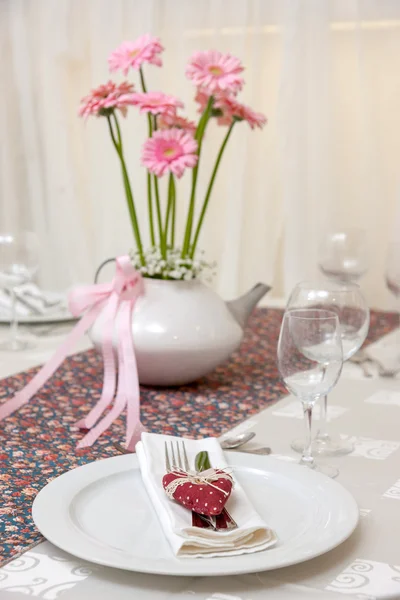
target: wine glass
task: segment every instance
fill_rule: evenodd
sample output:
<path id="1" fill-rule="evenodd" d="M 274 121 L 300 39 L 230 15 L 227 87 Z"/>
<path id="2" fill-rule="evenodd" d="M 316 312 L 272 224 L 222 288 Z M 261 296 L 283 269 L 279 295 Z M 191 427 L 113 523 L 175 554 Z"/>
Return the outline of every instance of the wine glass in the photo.
<path id="1" fill-rule="evenodd" d="M 304 414 L 306 438 L 303 448 L 300 464 L 320 471 L 334 478 L 338 473 L 337 469 L 326 465 L 317 467 L 313 456 L 311 431 L 312 421 L 312 411 L 316 401 L 327 394 L 336 384 L 341 372 L 343 361 L 342 345 L 339 320 L 335 312 L 322 309 L 309 308 L 305 309 L 286 309 L 281 327 L 278 345 L 278 368 L 283 381 L 288 390 L 301 401 Z"/>
<path id="2" fill-rule="evenodd" d="M 20 336 L 18 329 L 17 300 L 17 290 L 18 286 L 30 281 L 36 273 L 38 266 L 38 240 L 36 234 L 29 232 L 21 232 L 19 233 L 0 233 L 0 287 L 10 296 L 11 300 L 10 334 L 9 339 L 0 344 L 0 349 L 16 351 L 34 347 L 34 344 L 31 339 L 25 339 Z"/>
<path id="3" fill-rule="evenodd" d="M 355 282 L 365 274 L 368 269 L 368 248 L 366 231 L 362 229 L 352 228 L 329 233 L 325 237 L 320 244 L 319 253 L 319 267 L 323 274 L 329 278 L 341 282 Z"/>
<path id="4" fill-rule="evenodd" d="M 332 282 L 300 282 L 293 290 L 287 304 L 287 309 L 300 308 L 320 308 L 333 312 L 338 316 L 343 350 L 343 361 L 347 361 L 359 350 L 366 338 L 369 326 L 369 308 L 359 286 L 354 283 L 343 284 Z M 327 413 L 328 399 L 326 394 L 320 404 L 320 425 L 313 443 L 313 452 L 322 455 L 343 455 L 352 452 L 354 448 L 353 443 L 332 436 L 328 433 L 327 420 Z M 294 440 L 291 447 L 301 453 L 304 444 L 303 440 Z"/>

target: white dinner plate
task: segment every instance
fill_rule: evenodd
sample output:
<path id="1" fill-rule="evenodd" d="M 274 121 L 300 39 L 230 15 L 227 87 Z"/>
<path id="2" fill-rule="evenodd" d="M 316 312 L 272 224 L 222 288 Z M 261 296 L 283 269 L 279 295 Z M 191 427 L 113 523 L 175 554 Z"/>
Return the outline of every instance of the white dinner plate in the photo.
<path id="1" fill-rule="evenodd" d="M 274 569 L 303 562 L 331 550 L 350 536 L 358 522 L 358 508 L 351 494 L 336 482 L 314 471 L 270 457 L 233 453 L 227 453 L 226 458 L 254 506 L 267 524 L 275 530 L 279 539 L 277 545 L 264 551 L 240 556 L 209 558 L 175 558 L 165 537 L 142 483 L 136 455 L 123 455 L 91 463 L 61 475 L 40 491 L 33 504 L 32 514 L 36 526 L 49 541 L 73 555 L 92 562 L 112 567 L 146 573 L 187 576 L 210 576 L 248 573 Z"/>
<path id="2" fill-rule="evenodd" d="M 77 319 L 71 314 L 67 308 L 62 308 L 59 310 L 55 310 L 50 313 L 41 315 L 34 314 L 24 315 L 18 315 L 18 323 L 23 324 L 29 325 L 36 324 L 53 324 L 71 322 Z M 0 324 L 10 324 L 10 317 L 2 311 L 0 313 Z"/>

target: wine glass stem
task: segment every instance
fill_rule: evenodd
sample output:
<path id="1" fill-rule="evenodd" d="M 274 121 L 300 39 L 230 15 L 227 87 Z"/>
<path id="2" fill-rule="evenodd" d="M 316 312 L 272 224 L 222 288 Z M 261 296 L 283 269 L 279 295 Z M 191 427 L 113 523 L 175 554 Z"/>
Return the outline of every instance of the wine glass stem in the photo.
<path id="1" fill-rule="evenodd" d="M 11 290 L 11 311 L 10 332 L 10 336 L 12 343 L 16 342 L 18 335 L 18 329 L 17 306 L 17 297 L 16 292 L 14 286 Z"/>
<path id="2" fill-rule="evenodd" d="M 327 429 L 327 422 L 328 400 L 328 396 L 326 395 L 320 400 L 320 419 L 319 428 L 316 437 L 317 439 L 328 440 L 329 436 Z"/>
<path id="3" fill-rule="evenodd" d="M 312 455 L 312 414 L 313 406 L 309 403 L 304 402 L 303 405 L 305 428 L 305 444 L 300 464 L 302 464 L 312 468 L 314 467 L 314 459 Z"/>

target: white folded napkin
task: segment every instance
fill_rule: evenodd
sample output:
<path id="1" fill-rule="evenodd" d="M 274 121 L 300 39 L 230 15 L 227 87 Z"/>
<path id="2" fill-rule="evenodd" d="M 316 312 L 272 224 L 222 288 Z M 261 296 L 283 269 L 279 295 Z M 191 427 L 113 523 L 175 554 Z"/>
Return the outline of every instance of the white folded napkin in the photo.
<path id="1" fill-rule="evenodd" d="M 277 542 L 277 537 L 261 518 L 248 500 L 243 489 L 232 474 L 235 483 L 231 496 L 225 506 L 238 525 L 238 529 L 227 531 L 217 531 L 192 527 L 192 512 L 168 498 L 162 485 L 162 479 L 166 472 L 164 443 L 181 439 L 157 434 L 143 433 L 140 442 L 135 446 L 144 485 L 151 500 L 162 527 L 175 555 L 179 557 L 211 557 L 236 555 L 264 550 Z M 208 451 L 211 464 L 214 468 L 226 468 L 227 464 L 217 438 L 206 438 L 201 440 L 184 439 L 189 462 L 193 469 L 195 455 L 201 451 Z"/>
<path id="2" fill-rule="evenodd" d="M 26 283 L 16 288 L 17 299 L 16 306 L 16 312 L 19 317 L 38 316 L 50 316 L 57 313 L 57 314 L 66 309 L 66 300 L 65 295 L 54 292 L 42 291 L 35 283 Z M 11 295 L 4 290 L 0 290 L 0 316 L 3 318 L 10 318 L 11 314 Z"/>

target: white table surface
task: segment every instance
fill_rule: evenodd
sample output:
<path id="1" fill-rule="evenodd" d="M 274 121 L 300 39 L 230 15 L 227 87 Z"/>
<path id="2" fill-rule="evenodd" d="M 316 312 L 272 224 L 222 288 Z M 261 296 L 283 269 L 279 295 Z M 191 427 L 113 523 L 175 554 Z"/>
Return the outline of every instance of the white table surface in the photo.
<path id="1" fill-rule="evenodd" d="M 187 578 L 144 575 L 115 570 L 90 564 L 67 554 L 47 542 L 42 543 L 0 569 L 0 600 L 21 600 L 29 596 L 51 600 L 62 596 L 63 600 L 173 600 L 237 600 L 344 599 L 345 594 L 354 598 L 400 598 L 400 380 L 380 379 L 375 372 L 373 379 L 365 379 L 356 365 L 345 365 L 343 377 L 330 397 L 332 432 L 354 437 L 355 449 L 352 455 L 329 460 L 340 468 L 338 481 L 351 491 L 359 504 L 361 516 L 359 526 L 349 540 L 328 554 L 303 564 L 275 571 L 245 576 L 213 578 Z M 300 403 L 289 396 L 241 424 L 235 430 L 255 430 L 257 443 L 271 446 L 275 455 L 284 460 L 298 460 L 298 456 L 290 450 L 289 442 L 303 432 Z M 37 349 L 25 353 L 0 355 L 0 378 L 46 361 L 64 337 L 65 331 L 55 329 L 51 335 L 39 337 Z M 378 343 L 393 344 L 395 334 L 391 334 Z M 80 341 L 79 351 L 89 347 L 87 339 Z M 5 335 L 4 328 L 0 329 L 0 338 Z"/>

